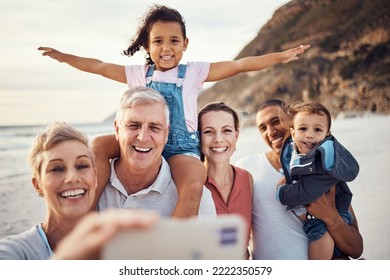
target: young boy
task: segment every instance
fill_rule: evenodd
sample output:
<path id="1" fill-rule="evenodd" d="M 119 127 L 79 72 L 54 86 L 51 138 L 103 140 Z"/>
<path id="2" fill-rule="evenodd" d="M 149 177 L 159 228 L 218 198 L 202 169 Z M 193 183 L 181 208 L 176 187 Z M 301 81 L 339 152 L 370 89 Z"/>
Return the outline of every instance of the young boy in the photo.
<path id="1" fill-rule="evenodd" d="M 277 188 L 277 197 L 283 205 L 288 205 L 288 210 L 292 210 L 304 223 L 304 229 L 309 239 L 309 259 L 331 259 L 340 255 L 340 251 L 334 247 L 334 242 L 326 227 L 324 222 L 311 215 L 307 212 L 305 207 L 298 205 L 307 205 L 336 185 L 336 195 L 335 199 L 336 207 L 343 218 L 350 225 L 353 221 L 349 209 L 352 198 L 352 194 L 346 183 L 355 179 L 359 171 L 359 165 L 353 156 L 330 133 L 331 121 L 331 116 L 328 110 L 321 104 L 317 102 L 309 102 L 307 103 L 294 103 L 289 110 L 292 118 L 291 137 L 284 143 L 281 154 L 281 161 L 286 183 Z"/>

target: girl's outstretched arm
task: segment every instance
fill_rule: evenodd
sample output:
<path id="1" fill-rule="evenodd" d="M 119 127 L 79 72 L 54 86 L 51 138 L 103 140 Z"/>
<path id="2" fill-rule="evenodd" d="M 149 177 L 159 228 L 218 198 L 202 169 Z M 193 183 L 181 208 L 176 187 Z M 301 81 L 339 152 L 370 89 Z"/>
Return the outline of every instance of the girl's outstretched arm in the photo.
<path id="1" fill-rule="evenodd" d="M 95 196 L 94 203 L 91 210 L 95 210 L 99 200 L 106 186 L 110 179 L 111 171 L 110 159 L 115 158 L 120 156 L 120 150 L 119 145 L 116 139 L 114 134 L 109 135 L 98 136 L 92 140 L 92 148 L 94 153 L 96 164 L 98 184 Z"/>
<path id="2" fill-rule="evenodd" d="M 272 53 L 260 56 L 255 56 L 245 57 L 235 61 L 228 61 L 212 63 L 211 62 L 209 74 L 205 82 L 210 82 L 222 80 L 243 72 L 256 71 L 261 70 L 279 63 L 286 63 L 294 60 L 298 60 L 298 55 L 302 53 L 311 46 L 309 45 L 300 45 L 300 46 L 281 52 Z"/>
<path id="3" fill-rule="evenodd" d="M 106 63 L 94 58 L 89 58 L 76 56 L 71 54 L 63 53 L 55 49 L 48 47 L 39 47 L 38 50 L 43 51 L 42 54 L 44 56 L 48 56 L 60 62 L 64 62 L 73 67 L 82 71 L 101 75 L 105 77 L 119 82 L 126 83 L 125 66 L 110 63 Z"/>

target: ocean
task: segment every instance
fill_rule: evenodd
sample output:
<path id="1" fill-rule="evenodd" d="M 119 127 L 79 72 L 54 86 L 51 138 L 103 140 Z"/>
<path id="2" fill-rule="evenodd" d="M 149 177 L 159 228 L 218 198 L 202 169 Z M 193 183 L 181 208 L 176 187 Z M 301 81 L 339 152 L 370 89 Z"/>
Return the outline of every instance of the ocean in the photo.
<path id="1" fill-rule="evenodd" d="M 390 165 L 390 116 L 374 115 L 366 115 L 361 117 L 334 119 L 332 126 L 332 133 L 356 158 L 360 166 L 359 176 L 349 185 L 354 196 L 352 203 L 364 241 L 364 248 L 363 257 L 372 260 L 390 260 L 390 220 L 388 216 L 390 212 L 390 190 L 388 183 L 387 172 Z M 32 142 L 37 132 L 37 127 L 27 126 L 25 127 L 0 127 L 0 238 L 12 234 L 17 234 L 42 221 L 44 217 L 45 207 L 43 199 L 38 196 L 31 182 L 31 173 L 27 161 L 27 156 Z M 240 133 L 236 151 L 232 158 L 232 164 L 238 159 L 248 155 L 264 151 L 268 149 L 261 139 L 256 127 L 244 127 Z M 113 124 L 103 124 L 74 125 L 86 133 L 90 140 L 95 136 L 109 133 L 113 133 Z"/>

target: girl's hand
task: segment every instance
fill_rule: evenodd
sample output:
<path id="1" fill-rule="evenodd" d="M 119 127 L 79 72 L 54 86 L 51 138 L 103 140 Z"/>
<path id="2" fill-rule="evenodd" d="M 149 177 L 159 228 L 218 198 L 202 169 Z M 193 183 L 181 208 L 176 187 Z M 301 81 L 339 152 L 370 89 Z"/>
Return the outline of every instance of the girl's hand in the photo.
<path id="1" fill-rule="evenodd" d="M 295 60 L 299 60 L 298 55 L 301 54 L 310 47 L 309 43 L 308 45 L 301 45 L 295 48 L 290 49 L 283 52 L 282 53 L 282 58 L 281 62 L 284 63 L 286 63 Z"/>
<path id="2" fill-rule="evenodd" d="M 48 56 L 59 61 L 60 62 L 65 62 L 62 59 L 63 55 L 64 54 L 60 52 L 55 49 L 48 47 L 39 47 L 38 50 L 43 51 L 42 54 L 44 56 Z"/>

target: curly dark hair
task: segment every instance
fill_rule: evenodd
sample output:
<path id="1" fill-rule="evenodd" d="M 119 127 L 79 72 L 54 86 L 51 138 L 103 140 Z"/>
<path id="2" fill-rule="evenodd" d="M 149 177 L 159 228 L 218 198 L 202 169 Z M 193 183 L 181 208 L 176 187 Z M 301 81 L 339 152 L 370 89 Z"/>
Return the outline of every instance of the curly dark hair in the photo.
<path id="1" fill-rule="evenodd" d="M 156 5 L 151 6 L 141 21 L 137 31 L 131 42 L 130 46 L 125 50 L 123 52 L 124 55 L 129 56 L 133 55 L 143 47 L 145 50 L 149 45 L 149 35 L 152 27 L 154 23 L 159 22 L 176 22 L 180 24 L 184 38 L 186 38 L 186 33 L 185 20 L 177 10 L 161 5 Z M 148 52 L 146 58 L 146 63 L 150 65 L 154 64 Z"/>

